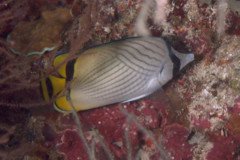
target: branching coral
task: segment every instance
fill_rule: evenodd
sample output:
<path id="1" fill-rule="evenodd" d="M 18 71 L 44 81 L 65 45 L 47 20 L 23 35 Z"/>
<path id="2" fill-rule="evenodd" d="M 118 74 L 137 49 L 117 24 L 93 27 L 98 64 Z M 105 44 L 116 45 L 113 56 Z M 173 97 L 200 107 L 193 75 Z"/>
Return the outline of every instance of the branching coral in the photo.
<path id="1" fill-rule="evenodd" d="M 19 21 L 25 17 L 29 8 L 28 4 L 28 0 L 19 1 L 13 0 L 6 0 L 0 2 L 0 14 L 1 12 L 0 19 L 0 25 L 1 23 L 0 30 L 0 35 L 2 36 L 6 36 L 7 33 L 12 29 L 14 25 L 16 25 L 18 21 Z"/>
<path id="2" fill-rule="evenodd" d="M 65 130 L 64 135 L 61 139 L 59 145 L 59 152 L 64 154 L 69 159 L 71 157 L 83 159 L 88 155 L 88 159 L 101 159 L 98 157 L 107 157 L 104 159 L 112 159 L 116 158 L 123 159 L 127 158 L 132 159 L 137 158 L 141 154 L 145 154 L 150 157 L 157 153 L 164 159 L 169 159 L 168 155 L 161 144 L 159 135 L 151 131 L 151 129 L 156 129 L 160 126 L 166 125 L 167 111 L 166 112 L 167 103 L 155 101 L 146 100 L 139 103 L 129 103 L 121 107 L 115 105 L 108 107 L 97 109 L 76 114 L 74 112 L 75 121 L 77 121 L 78 134 L 76 130 Z M 83 154 L 76 152 L 70 147 L 77 146 L 86 150 Z M 78 140 L 71 142 L 73 137 L 80 134 Z M 74 146 L 69 146 L 72 142 Z M 80 121 L 77 119 L 80 118 Z M 68 137 L 70 138 L 63 138 Z"/>
<path id="3" fill-rule="evenodd" d="M 30 148 L 30 150 L 28 150 L 28 152 L 32 152 L 33 146 L 33 145 L 29 143 L 24 143 L 26 144 L 22 144 L 22 145 L 17 147 L 16 149 L 8 151 L 4 151 L 0 150 L 0 158 L 3 160 L 7 160 L 18 159 L 22 157 L 23 157 L 23 155 L 27 153 L 27 148 L 29 149 Z"/>
<path id="4" fill-rule="evenodd" d="M 217 31 L 219 35 L 222 35 L 224 32 L 226 28 L 226 22 L 227 14 L 228 4 L 226 0 L 219 0 L 217 7 L 217 21 L 216 23 L 217 27 Z"/>
<path id="5" fill-rule="evenodd" d="M 1 58 L 0 63 L 0 78 L 1 76 L 0 85 L 0 90 L 1 88 L 0 95 L 1 95 L 0 102 L 1 107 L 5 105 L 12 106 L 21 106 L 20 102 L 23 100 L 17 101 L 23 97 L 21 97 L 21 92 L 25 89 L 33 88 L 37 88 L 39 85 L 37 78 L 39 78 L 38 73 L 32 71 L 32 63 L 37 59 L 32 58 L 28 58 L 21 55 L 15 55 L 11 50 L 12 45 L 7 43 L 5 39 L 8 32 L 12 30 L 14 26 L 18 22 L 25 17 L 28 12 L 29 4 L 27 0 L 21 1 L 7 0 L 9 1 L 4 1 L 0 2 L 0 10 L 1 14 L 0 23 L 1 23 L 0 30 L 0 36 L 1 34 L 0 43 L 0 54 Z M 26 107 L 29 105 L 22 105 L 22 107 Z M 35 79 L 35 83 L 33 82 Z"/>
<path id="6" fill-rule="evenodd" d="M 16 128 L 16 126 L 7 126 L 9 127 L 5 126 L 1 126 L 0 129 L 1 133 L 2 131 L 3 133 L 0 138 L 0 144 L 3 144 L 8 142 L 10 138 L 10 137 L 14 132 Z"/>

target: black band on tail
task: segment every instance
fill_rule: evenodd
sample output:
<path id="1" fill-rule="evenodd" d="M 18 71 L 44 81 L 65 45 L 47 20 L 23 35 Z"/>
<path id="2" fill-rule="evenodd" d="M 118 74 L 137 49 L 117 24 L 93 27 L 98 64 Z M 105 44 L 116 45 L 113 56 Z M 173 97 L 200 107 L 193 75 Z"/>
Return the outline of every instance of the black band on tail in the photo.
<path id="1" fill-rule="evenodd" d="M 46 85 L 48 89 L 46 90 L 48 90 L 48 94 L 49 98 L 52 98 L 53 96 L 53 88 L 51 80 L 48 78 L 46 78 Z"/>
<path id="2" fill-rule="evenodd" d="M 74 65 L 76 61 L 76 59 L 72 59 L 74 60 L 69 61 L 66 66 L 66 79 L 67 81 L 71 81 L 73 77 L 74 71 Z"/>

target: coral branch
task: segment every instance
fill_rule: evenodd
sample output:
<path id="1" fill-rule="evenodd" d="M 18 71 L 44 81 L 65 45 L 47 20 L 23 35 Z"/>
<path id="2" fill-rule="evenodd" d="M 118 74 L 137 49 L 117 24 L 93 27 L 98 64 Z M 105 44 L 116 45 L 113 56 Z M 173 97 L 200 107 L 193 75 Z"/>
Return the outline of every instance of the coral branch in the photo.
<path id="1" fill-rule="evenodd" d="M 34 145 L 29 143 L 26 143 L 13 150 L 7 152 L 5 151 L 1 151 L 0 149 L 0 156 L 1 160 L 9 160 L 18 159 L 24 156 L 24 154 L 26 154 L 33 151 L 35 148 L 35 146 Z"/>
<path id="2" fill-rule="evenodd" d="M 119 110 L 123 113 L 138 126 L 141 130 L 142 131 L 147 135 L 149 135 L 150 138 L 154 144 L 157 148 L 163 158 L 163 159 L 170 160 L 170 158 L 167 152 L 164 150 L 162 145 L 161 142 L 157 143 L 158 142 L 151 131 L 148 130 L 143 126 L 141 124 L 133 114 L 129 113 L 121 107 L 120 103 L 118 106 Z"/>
<path id="3" fill-rule="evenodd" d="M 88 153 L 90 160 L 95 160 L 95 156 L 91 149 L 90 148 L 85 137 L 84 138 L 83 128 L 82 130 L 82 125 L 79 119 L 76 111 L 72 104 L 71 100 L 69 96 L 69 95 L 68 93 L 67 99 L 69 102 L 72 109 L 72 113 L 74 118 L 75 123 L 77 124 L 77 128 L 78 134 L 82 141 Z"/>
<path id="4" fill-rule="evenodd" d="M 168 10 L 169 6 L 168 5 L 168 0 L 155 0 L 156 2 L 156 7 L 154 15 L 154 17 L 153 17 L 156 24 L 161 25 L 165 25 L 167 22 L 167 16 L 169 11 Z"/>
<path id="5" fill-rule="evenodd" d="M 226 23 L 227 25 L 226 21 L 227 15 L 228 4 L 226 0 L 219 0 L 217 6 L 217 20 L 216 24 L 217 28 L 217 33 L 221 36 L 224 32 L 226 28 Z"/>
<path id="6" fill-rule="evenodd" d="M 1 125 L 0 128 L 0 130 L 6 131 L 6 133 L 0 137 L 0 144 L 3 144 L 8 142 L 10 137 L 14 132 L 16 128 L 16 126 L 7 126 L 9 127 Z"/>
<path id="7" fill-rule="evenodd" d="M 28 11 L 28 0 L 23 0 L 19 1 L 13 0 L 9 0 L 5 1 L 5 0 L 0 2 L 0 13 L 1 11 L 0 20 L 0 25 L 1 23 L 0 30 L 0 35 L 2 35 L 7 34 L 3 32 L 5 32 L 9 26 L 10 22 L 13 24 L 15 24 L 19 21 L 25 17 Z"/>
<path id="8" fill-rule="evenodd" d="M 151 0 L 145 0 L 147 1 L 143 2 L 141 10 L 137 18 L 135 26 L 136 32 L 141 36 L 150 36 L 151 34 L 147 26 L 147 21 L 149 13 L 148 13 L 150 9 L 151 5 L 153 1 Z"/>
<path id="9" fill-rule="evenodd" d="M 9 50 L 10 46 L 5 40 L 1 39 L 0 40 L 0 55 L 7 55 L 11 57 L 11 58 L 15 58 L 17 56 L 14 54 Z"/>
<path id="10" fill-rule="evenodd" d="M 88 6 L 84 14 L 79 16 L 75 18 L 71 29 L 70 30 L 69 38 L 71 43 L 70 53 L 74 53 L 80 49 L 82 49 L 84 43 L 89 39 L 93 32 L 92 28 L 93 28 L 97 20 L 97 1 L 95 0 L 93 2 L 89 1 L 87 2 Z"/>

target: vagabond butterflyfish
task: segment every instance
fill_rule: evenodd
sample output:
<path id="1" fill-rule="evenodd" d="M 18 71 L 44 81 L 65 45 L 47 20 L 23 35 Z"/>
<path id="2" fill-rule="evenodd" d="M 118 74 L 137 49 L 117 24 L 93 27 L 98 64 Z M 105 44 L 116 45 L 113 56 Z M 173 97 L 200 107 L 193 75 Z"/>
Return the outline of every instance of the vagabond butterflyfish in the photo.
<path id="1" fill-rule="evenodd" d="M 115 41 L 87 49 L 80 53 L 78 57 L 73 60 L 67 62 L 58 69 L 59 77 L 51 75 L 42 80 L 41 84 L 44 98 L 48 100 L 55 97 L 54 107 L 59 111 L 64 112 L 71 112 L 73 106 L 77 111 L 90 109 L 115 103 L 133 101 L 149 95 L 159 89 L 170 80 L 187 64 L 194 60 L 194 54 L 190 53 L 183 54 L 177 51 L 161 38 L 149 36 L 151 37 L 138 37 Z M 55 67 L 66 59 L 69 53 L 63 53 L 56 56 L 52 65 Z"/>

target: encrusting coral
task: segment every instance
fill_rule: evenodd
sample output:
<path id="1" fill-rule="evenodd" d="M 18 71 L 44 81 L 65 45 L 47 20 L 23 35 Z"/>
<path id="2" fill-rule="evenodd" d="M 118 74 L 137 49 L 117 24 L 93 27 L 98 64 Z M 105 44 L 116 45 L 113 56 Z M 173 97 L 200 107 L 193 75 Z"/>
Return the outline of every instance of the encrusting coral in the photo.
<path id="1" fill-rule="evenodd" d="M 19 22 L 14 28 L 12 32 L 10 33 L 8 37 L 8 41 L 12 44 L 12 48 L 16 53 L 29 54 L 27 55 L 34 54 L 41 54 L 47 51 L 52 50 L 57 47 L 62 35 L 61 35 L 66 27 L 67 26 L 71 23 L 72 19 L 72 18 L 70 14 L 70 10 L 65 8 L 57 8 L 56 10 L 52 11 L 43 11 L 41 15 L 41 18 L 30 22 L 24 21 Z"/>

